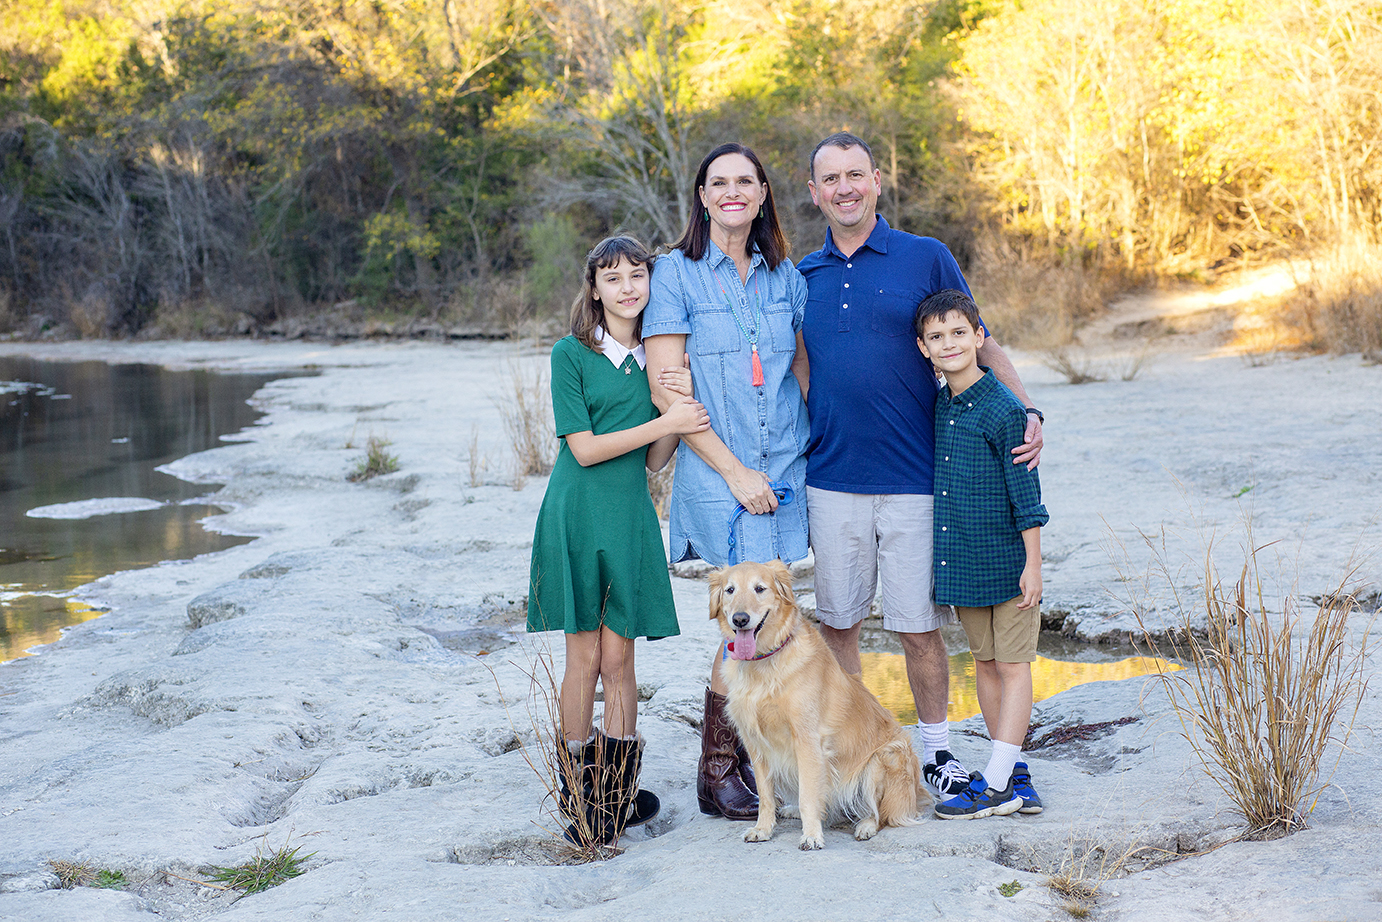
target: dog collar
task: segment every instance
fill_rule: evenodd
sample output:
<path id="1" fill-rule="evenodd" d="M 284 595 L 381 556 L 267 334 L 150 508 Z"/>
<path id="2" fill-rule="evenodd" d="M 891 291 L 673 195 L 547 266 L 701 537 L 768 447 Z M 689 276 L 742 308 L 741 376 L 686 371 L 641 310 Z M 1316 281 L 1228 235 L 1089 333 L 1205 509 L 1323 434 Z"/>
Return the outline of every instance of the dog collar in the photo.
<path id="1" fill-rule="evenodd" d="M 772 656 L 781 650 L 792 639 L 793 635 L 789 633 L 776 647 L 769 651 L 754 656 L 746 661 L 758 661 Z M 731 651 L 733 650 L 733 641 L 727 641 L 726 648 Z"/>

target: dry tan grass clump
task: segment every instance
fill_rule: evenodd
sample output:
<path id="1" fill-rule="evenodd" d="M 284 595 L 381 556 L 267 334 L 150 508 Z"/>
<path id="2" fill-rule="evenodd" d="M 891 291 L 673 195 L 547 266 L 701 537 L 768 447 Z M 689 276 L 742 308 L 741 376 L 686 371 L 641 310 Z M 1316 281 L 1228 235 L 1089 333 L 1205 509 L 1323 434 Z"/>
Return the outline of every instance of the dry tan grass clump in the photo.
<path id="1" fill-rule="evenodd" d="M 623 853 L 617 845 L 618 832 L 622 832 L 623 824 L 619 822 L 614 844 L 603 840 L 604 817 L 610 812 L 606 798 L 597 793 L 593 810 L 587 810 L 585 787 L 576 783 L 582 778 L 583 765 L 580 753 L 569 748 L 563 736 L 560 703 L 561 677 L 551 650 L 541 645 L 535 651 L 529 669 L 518 668 L 529 678 L 528 718 L 533 744 L 520 743 L 523 758 L 537 776 L 546 793 L 543 803 L 543 820 L 537 824 L 561 847 L 563 854 L 558 864 L 578 864 L 606 860 Z M 616 782 L 607 797 L 618 803 L 627 791 Z M 570 779 L 569 797 L 563 810 L 563 778 Z M 601 756 L 594 768 L 596 778 L 605 771 L 602 746 Z M 515 727 L 515 733 L 521 739 L 525 736 Z"/>
<path id="2" fill-rule="evenodd" d="M 1272 355 L 1283 352 L 1309 350 L 1342 353 L 1357 352 L 1374 361 L 1382 361 L 1382 246 L 1356 241 L 1316 254 L 1303 263 L 1297 287 L 1286 295 L 1258 303 L 1241 312 L 1235 321 L 1232 347 L 1249 356 Z"/>
<path id="3" fill-rule="evenodd" d="M 1062 909 L 1075 918 L 1086 918 L 1095 910 L 1104 882 L 1123 877 L 1132 869 L 1161 863 L 1166 854 L 1164 850 L 1138 841 L 1137 836 L 1125 837 L 1115 833 L 1102 835 L 1072 830 L 1066 840 L 1059 862 L 1048 873 L 1046 884 L 1051 893 L 1061 900 Z"/>
<path id="4" fill-rule="evenodd" d="M 978 257 L 968 271 L 968 278 L 985 320 L 992 325 L 995 336 L 1003 345 L 1038 350 L 1054 350 L 1072 343 L 1079 324 L 1095 316 L 1119 294 L 1132 288 L 1134 280 L 1111 269 L 1095 270 L 1076 265 L 1063 265 L 1024 254 L 1005 244 L 988 242 L 979 245 Z"/>
<path id="5" fill-rule="evenodd" d="M 1094 361 L 1088 353 L 1072 345 L 1067 344 L 1044 349 L 1043 363 L 1066 379 L 1067 383 L 1074 385 L 1106 381 L 1107 374 L 1101 365 Z"/>
<path id="6" fill-rule="evenodd" d="M 490 466 L 490 459 L 480 448 L 480 433 L 478 424 L 472 426 L 471 437 L 467 456 L 468 478 L 467 482 L 470 487 L 480 487 L 484 482 Z"/>
<path id="7" fill-rule="evenodd" d="M 1267 837 L 1303 827 L 1328 779 L 1321 781 L 1322 766 L 1330 744 L 1345 746 L 1369 679 L 1364 674 L 1367 631 L 1358 647 L 1350 642 L 1348 622 L 1359 606 L 1348 588 L 1352 572 L 1334 592 L 1323 598 L 1313 616 L 1303 614 L 1295 591 L 1284 599 L 1280 616 L 1266 606 L 1257 563 L 1263 548 L 1254 548 L 1249 528 L 1246 559 L 1235 583 L 1225 587 L 1208 548 L 1203 568 L 1203 600 L 1207 630 L 1176 595 L 1175 603 L 1183 615 L 1183 632 L 1168 638 L 1145 637 L 1156 656 L 1188 663 L 1193 668 L 1161 675 L 1183 732 L 1207 775 L 1226 793 L 1248 824 L 1250 837 Z M 1154 565 L 1175 590 L 1162 553 L 1152 545 Z"/>
<path id="8" fill-rule="evenodd" d="M 1311 264 L 1311 272 L 1295 305 L 1294 315 L 1300 317 L 1313 344 L 1334 353 L 1360 352 L 1373 357 L 1382 357 L 1382 246 L 1355 243 L 1338 249 Z"/>
<path id="9" fill-rule="evenodd" d="M 556 440 L 545 373 L 539 367 L 529 374 L 516 359 L 509 364 L 507 387 L 504 393 L 496 402 L 513 451 L 514 461 L 513 479 L 516 481 L 527 475 L 544 476 L 551 472 L 556 456 Z"/>
<path id="10" fill-rule="evenodd" d="M 80 886 L 92 886 L 96 880 L 96 869 L 84 862 L 78 862 L 60 859 L 49 860 L 49 866 L 58 879 L 61 889 L 73 889 Z"/>

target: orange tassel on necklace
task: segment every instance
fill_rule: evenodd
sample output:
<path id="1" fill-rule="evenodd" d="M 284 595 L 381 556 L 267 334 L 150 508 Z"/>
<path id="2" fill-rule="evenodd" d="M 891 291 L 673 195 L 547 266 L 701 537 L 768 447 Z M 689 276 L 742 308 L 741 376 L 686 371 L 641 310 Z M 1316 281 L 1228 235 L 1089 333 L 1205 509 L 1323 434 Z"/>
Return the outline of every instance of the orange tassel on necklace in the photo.
<path id="1" fill-rule="evenodd" d="M 751 386 L 764 386 L 765 382 L 762 366 L 757 347 L 760 328 L 759 311 L 753 310 L 754 306 L 746 297 L 744 306 L 752 312 L 753 328 L 751 333 L 740 317 L 735 301 L 727 292 L 718 275 L 714 275 L 728 303 L 729 308 L 736 325 L 752 348 L 751 365 Z M 762 298 L 758 291 L 758 273 L 753 274 L 755 300 L 761 311 Z"/>

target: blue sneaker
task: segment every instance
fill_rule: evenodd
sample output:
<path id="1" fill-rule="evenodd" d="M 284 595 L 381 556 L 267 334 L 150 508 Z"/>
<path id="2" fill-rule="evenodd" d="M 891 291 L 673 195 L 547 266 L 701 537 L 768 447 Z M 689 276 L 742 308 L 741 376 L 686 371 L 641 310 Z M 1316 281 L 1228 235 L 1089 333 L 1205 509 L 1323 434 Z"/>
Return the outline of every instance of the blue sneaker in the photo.
<path id="1" fill-rule="evenodd" d="M 989 788 L 981 772 L 974 772 L 966 789 L 956 796 L 935 806 L 934 811 L 940 819 L 967 819 L 982 818 L 994 815 L 1008 815 L 1020 809 L 1023 804 L 1022 798 L 1015 793 L 1011 779 L 1003 792 Z"/>
<path id="2" fill-rule="evenodd" d="M 1012 772 L 1011 779 L 1014 792 L 1022 798 L 1022 805 L 1017 812 L 1025 814 L 1040 814 L 1044 808 L 1041 800 L 1032 785 L 1029 767 L 1023 762 L 1016 762 Z"/>

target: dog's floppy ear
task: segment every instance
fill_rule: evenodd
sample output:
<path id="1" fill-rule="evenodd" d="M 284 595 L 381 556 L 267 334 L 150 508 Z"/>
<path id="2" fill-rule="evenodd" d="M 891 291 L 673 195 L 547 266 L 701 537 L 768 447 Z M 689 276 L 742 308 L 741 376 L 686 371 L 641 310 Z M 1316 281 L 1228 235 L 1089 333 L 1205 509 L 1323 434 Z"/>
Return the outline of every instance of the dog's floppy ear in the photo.
<path id="1" fill-rule="evenodd" d="M 718 619 L 723 609 L 723 589 L 725 581 L 725 575 L 726 568 L 720 568 L 711 572 L 709 576 L 709 589 L 710 593 L 709 614 L 710 621 Z"/>
<path id="2" fill-rule="evenodd" d="M 775 592 L 782 600 L 790 604 L 795 604 L 795 596 L 792 584 L 792 578 L 789 568 L 779 560 L 771 561 L 769 565 Z"/>

